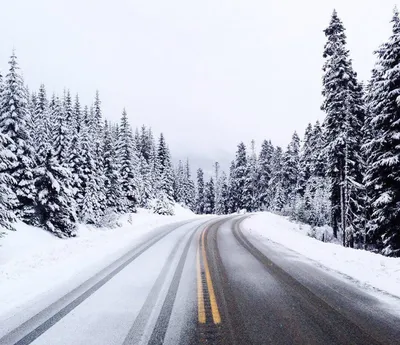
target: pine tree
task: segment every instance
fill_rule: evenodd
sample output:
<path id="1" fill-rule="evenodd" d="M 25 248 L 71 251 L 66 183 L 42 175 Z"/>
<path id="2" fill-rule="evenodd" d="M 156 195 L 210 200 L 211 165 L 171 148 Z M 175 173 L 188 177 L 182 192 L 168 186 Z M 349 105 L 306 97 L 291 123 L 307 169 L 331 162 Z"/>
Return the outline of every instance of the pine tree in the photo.
<path id="1" fill-rule="evenodd" d="M 191 177 L 189 160 L 187 158 L 186 163 L 184 169 L 184 188 L 185 192 L 184 195 L 184 199 L 183 201 L 186 206 L 193 211 L 195 210 L 195 197 L 196 193 L 195 189 L 195 185 Z"/>
<path id="2" fill-rule="evenodd" d="M 105 126 L 104 141 L 104 165 L 105 185 L 106 207 L 119 213 L 123 211 L 125 208 L 123 204 L 124 201 L 121 186 L 119 172 L 118 159 L 116 149 L 116 139 L 112 134 L 111 129 L 106 122 Z"/>
<path id="3" fill-rule="evenodd" d="M 220 205 L 218 205 L 219 207 L 217 214 L 228 214 L 229 212 L 229 203 L 228 205 L 229 197 L 229 189 L 227 179 L 225 172 L 222 172 L 220 178 L 220 184 L 221 188 L 220 191 L 221 195 L 221 199 L 222 201 Z"/>
<path id="4" fill-rule="evenodd" d="M 215 173 L 214 172 L 215 186 L 215 213 L 218 214 L 224 214 L 224 202 L 222 194 L 222 183 L 220 171 L 220 164 L 217 162 L 214 163 L 214 167 Z"/>
<path id="5" fill-rule="evenodd" d="M 324 31 L 327 38 L 323 56 L 326 60 L 324 65 L 323 90 L 324 101 L 322 108 L 327 114 L 324 124 L 327 143 L 328 175 L 332 182 L 331 194 L 332 212 L 332 225 L 336 238 L 339 223 L 342 229 L 343 245 L 352 244 L 356 225 L 357 215 L 360 211 L 353 201 L 360 183 L 360 167 L 362 163 L 357 152 L 361 144 L 361 130 L 363 119 L 362 90 L 356 79 L 356 74 L 353 70 L 346 45 L 346 38 L 343 25 L 337 14 L 334 10 L 329 27 Z"/>
<path id="6" fill-rule="evenodd" d="M 33 130 L 31 133 L 31 140 L 34 145 L 36 149 L 36 160 L 39 165 L 46 159 L 47 151 L 51 148 L 50 139 L 50 126 L 49 122 L 50 118 L 49 110 L 49 106 L 46 94 L 45 86 L 41 83 L 37 97 L 35 101 L 35 108 L 33 112 L 33 116 L 32 120 L 33 126 Z"/>
<path id="7" fill-rule="evenodd" d="M 204 203 L 205 203 L 204 176 L 203 170 L 199 168 L 197 171 L 197 183 L 196 204 L 196 214 L 204 214 L 205 212 L 205 207 Z"/>
<path id="8" fill-rule="evenodd" d="M 282 148 L 277 146 L 273 153 L 271 161 L 271 165 L 272 171 L 271 178 L 269 182 L 269 189 L 271 201 L 270 206 L 270 210 L 278 212 L 282 210 L 285 205 L 287 200 L 285 191 L 284 186 L 283 156 Z"/>
<path id="9" fill-rule="evenodd" d="M 254 139 L 251 143 L 251 153 L 247 161 L 247 175 L 245 181 L 245 190 L 247 191 L 248 199 L 244 201 L 245 205 L 244 206 L 247 210 L 251 212 L 256 211 L 259 207 L 258 184 L 258 178 L 259 170 L 257 157 L 255 151 L 255 144 Z"/>
<path id="10" fill-rule="evenodd" d="M 235 161 L 231 161 L 229 173 L 228 188 L 228 195 L 227 199 L 228 213 L 232 213 L 236 212 L 235 207 L 235 196 L 236 198 L 235 191 L 235 182 L 234 184 L 235 176 Z"/>
<path id="11" fill-rule="evenodd" d="M 10 175 L 15 181 L 12 187 L 17 197 L 16 210 L 17 215 L 29 222 L 32 217 L 35 194 L 33 179 L 33 161 L 34 153 L 30 141 L 27 122 L 28 120 L 28 95 L 22 78 L 18 71 L 17 59 L 14 50 L 9 61 L 9 71 L 6 77 L 4 88 L 1 99 L 0 110 L 0 132 L 8 138 L 3 141 L 5 149 L 10 151 L 15 159 L 4 167 L 1 173 Z"/>
<path id="12" fill-rule="evenodd" d="M 159 189 L 164 192 L 171 205 L 173 205 L 174 200 L 173 181 L 173 171 L 170 153 L 169 149 L 165 141 L 163 134 L 161 132 L 159 140 L 157 156 L 159 172 L 159 179 L 158 183 Z"/>
<path id="13" fill-rule="evenodd" d="M 271 166 L 272 162 L 272 158 L 274 151 L 274 147 L 270 141 L 264 140 L 261 149 L 259 157 L 259 164 L 258 197 L 258 203 L 260 208 L 265 210 L 269 208 L 272 200 L 271 196 L 269 183 L 272 175 L 272 168 Z"/>
<path id="14" fill-rule="evenodd" d="M 312 153 L 311 156 L 311 160 L 310 175 L 317 177 L 326 177 L 327 173 L 327 160 L 325 148 L 326 147 L 326 143 L 322 129 L 320 125 L 319 121 L 317 121 L 314 126 L 311 136 L 310 144 Z"/>
<path id="15" fill-rule="evenodd" d="M 104 134 L 103 122 L 102 118 L 101 103 L 98 90 L 97 90 L 93 107 L 93 118 L 92 118 L 90 131 L 92 139 L 92 149 L 94 161 L 93 183 L 94 193 L 96 198 L 95 202 L 96 206 L 96 217 L 100 219 L 104 214 L 106 207 L 105 189 L 104 166 L 103 155 L 104 157 L 104 140 L 103 142 Z"/>
<path id="16" fill-rule="evenodd" d="M 399 159 L 400 153 L 400 117 L 399 106 L 400 72 L 398 68 L 400 61 L 400 19 L 396 9 L 392 20 L 393 26 L 392 34 L 387 43 L 382 45 L 376 53 L 378 57 L 377 67 L 370 84 L 369 110 L 371 118 L 368 122 L 373 136 L 367 146 L 367 151 L 369 159 L 367 173 L 365 179 L 369 193 L 369 203 L 373 208 L 368 226 L 368 235 L 369 239 L 379 251 L 388 256 L 400 256 L 400 163 Z"/>
<path id="17" fill-rule="evenodd" d="M 79 137 L 79 143 L 80 155 L 78 154 L 78 159 L 75 163 L 74 168 L 73 175 L 74 196 L 78 206 L 78 215 L 81 220 L 94 224 L 98 220 L 86 215 L 87 209 L 84 209 L 84 203 L 86 208 L 93 207 L 94 201 L 90 199 L 93 195 L 93 178 L 95 170 L 95 162 L 93 158 L 91 135 L 90 134 L 90 128 L 86 125 L 82 125 L 81 131 Z"/>
<path id="18" fill-rule="evenodd" d="M 295 202 L 296 202 L 299 189 L 299 179 L 300 175 L 299 166 L 300 140 L 296 132 L 292 135 L 292 139 L 288 146 L 287 150 L 283 157 L 283 187 L 285 195 L 286 203 L 286 212 L 294 216 L 293 212 L 295 208 Z"/>
<path id="19" fill-rule="evenodd" d="M 246 148 L 243 142 L 238 145 L 235 162 L 235 167 L 233 173 L 231 191 L 232 203 L 233 211 L 236 212 L 244 208 L 249 205 L 251 198 L 251 190 L 248 189 L 246 185 L 246 180 L 248 176 L 249 172 L 248 172 Z"/>
<path id="20" fill-rule="evenodd" d="M 312 169 L 314 149 L 313 144 L 313 128 L 310 122 L 305 131 L 302 148 L 301 148 L 299 164 L 300 171 L 299 172 L 299 194 L 304 195 L 305 190 L 307 182 L 312 176 Z"/>
<path id="21" fill-rule="evenodd" d="M 16 198 L 12 188 L 15 183 L 14 179 L 7 172 L 12 165 L 16 158 L 13 154 L 7 147 L 10 147 L 11 141 L 6 135 L 0 133 L 0 227 L 10 230 L 14 230 L 12 224 L 16 219 L 13 210 L 15 208 Z M 0 232 L 0 238 L 1 236 L 1 230 Z"/>
<path id="22" fill-rule="evenodd" d="M 139 165 L 140 165 L 139 169 L 141 176 L 141 182 L 139 194 L 140 194 L 140 206 L 146 208 L 150 207 L 149 206 L 149 202 L 153 199 L 154 199 L 154 192 L 152 184 L 151 172 L 151 168 L 149 164 L 141 152 L 139 152 L 140 157 L 139 158 Z"/>
<path id="23" fill-rule="evenodd" d="M 50 117 L 53 124 L 51 134 L 51 142 L 53 145 L 54 153 L 55 157 L 60 165 L 67 167 L 69 160 L 69 138 L 68 128 L 61 101 L 59 98 L 53 95 L 50 105 Z"/>
<path id="24" fill-rule="evenodd" d="M 35 179 L 35 186 L 38 192 L 35 204 L 36 211 L 35 213 L 39 222 L 44 228 L 60 237 L 70 237 L 75 235 L 76 227 L 76 221 L 74 209 L 74 200 L 70 189 L 68 183 L 70 176 L 69 170 L 59 165 L 58 161 L 54 156 L 51 150 L 49 150 L 44 161 L 44 165 L 36 170 L 37 175 Z"/>
<path id="25" fill-rule="evenodd" d="M 186 190 L 185 189 L 185 174 L 182 162 L 183 161 L 179 160 L 178 166 L 175 172 L 174 177 L 174 198 L 176 202 L 180 203 L 184 203 L 186 198 L 185 197 Z"/>
<path id="26" fill-rule="evenodd" d="M 124 197 L 126 201 L 126 212 L 136 212 L 136 208 L 139 200 L 139 172 L 138 159 L 134 145 L 132 130 L 128 122 L 127 114 L 124 108 L 122 115 L 121 122 L 119 129 L 119 144 L 118 153 L 119 153 L 121 184 Z"/>
<path id="27" fill-rule="evenodd" d="M 205 214 L 214 214 L 215 212 L 215 195 L 214 182 L 212 176 L 209 181 L 206 183 L 205 187 L 205 191 L 204 200 L 205 198 L 204 206 L 204 210 Z"/>

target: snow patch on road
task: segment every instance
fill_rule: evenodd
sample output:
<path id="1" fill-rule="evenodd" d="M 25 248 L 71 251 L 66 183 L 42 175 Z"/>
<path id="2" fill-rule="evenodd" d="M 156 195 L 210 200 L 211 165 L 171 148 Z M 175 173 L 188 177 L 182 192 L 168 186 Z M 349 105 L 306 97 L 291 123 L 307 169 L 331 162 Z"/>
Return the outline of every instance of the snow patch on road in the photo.
<path id="1" fill-rule="evenodd" d="M 306 235 L 311 234 L 311 227 L 307 225 L 294 223 L 288 220 L 288 218 L 266 212 L 253 215 L 242 223 L 242 227 L 256 236 L 269 239 L 301 254 L 329 268 L 351 277 L 358 281 L 365 286 L 376 288 L 383 291 L 400 298 L 400 258 L 391 258 L 363 250 L 359 250 L 350 248 L 346 248 L 334 243 L 325 243 Z"/>
<path id="2" fill-rule="evenodd" d="M 123 215 L 118 221 L 119 227 L 111 228 L 97 228 L 86 225 L 79 225 L 76 238 L 60 239 L 42 229 L 30 226 L 20 222 L 15 225 L 16 231 L 7 233 L 5 237 L 0 239 L 0 316 L 17 309 L 27 302 L 41 295 L 45 294 L 53 288 L 76 280 L 81 275 L 86 279 L 126 252 L 135 245 L 141 242 L 150 231 L 157 227 L 188 219 L 194 219 L 197 215 L 179 205 L 175 205 L 175 216 L 164 216 L 153 214 L 146 210 L 140 210 L 135 214 Z"/>

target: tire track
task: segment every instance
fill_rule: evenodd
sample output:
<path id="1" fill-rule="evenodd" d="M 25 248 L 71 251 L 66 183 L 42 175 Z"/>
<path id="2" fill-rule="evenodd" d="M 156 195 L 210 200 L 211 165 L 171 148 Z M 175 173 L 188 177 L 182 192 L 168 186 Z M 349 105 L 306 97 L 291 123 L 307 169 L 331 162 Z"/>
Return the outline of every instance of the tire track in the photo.
<path id="1" fill-rule="evenodd" d="M 170 230 L 161 233 L 143 243 L 131 250 L 120 258 L 116 260 L 98 273 L 94 277 L 90 278 L 68 293 L 32 317 L 0 339 L 0 345 L 29 345 L 41 335 L 58 322 L 99 289 L 138 257 L 155 244 L 172 232 L 193 221 L 192 220 L 179 223 Z M 31 328 L 38 323 L 40 324 L 26 334 L 26 330 Z M 55 310 L 59 310 L 55 314 L 51 315 Z"/>
<path id="2" fill-rule="evenodd" d="M 249 252 L 257 261 L 261 263 L 268 272 L 278 281 L 283 284 L 283 287 L 305 305 L 311 306 L 315 306 L 315 312 L 319 315 L 315 320 L 323 326 L 331 325 L 333 331 L 329 334 L 334 338 L 335 343 L 340 344 L 362 344 L 381 345 L 385 343 L 376 338 L 371 335 L 364 329 L 330 305 L 327 302 L 316 295 L 309 289 L 276 264 L 250 242 L 245 236 L 240 228 L 240 223 L 245 219 L 240 219 L 233 224 L 233 234 L 239 244 Z M 344 333 L 339 330 L 345 326 L 352 329 L 352 333 Z M 329 315 L 329 319 L 325 318 Z"/>

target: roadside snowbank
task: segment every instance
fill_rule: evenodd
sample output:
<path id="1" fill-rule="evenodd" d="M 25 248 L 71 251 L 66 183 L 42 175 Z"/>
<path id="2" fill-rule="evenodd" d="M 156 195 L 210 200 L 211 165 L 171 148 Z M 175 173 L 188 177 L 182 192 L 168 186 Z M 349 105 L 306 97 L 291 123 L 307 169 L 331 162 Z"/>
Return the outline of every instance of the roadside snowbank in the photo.
<path id="1" fill-rule="evenodd" d="M 362 250 L 346 248 L 334 243 L 324 243 L 306 235 L 311 232 L 311 227 L 307 225 L 290 222 L 287 218 L 270 213 L 258 213 L 245 220 L 242 224 L 243 228 L 255 235 L 271 240 L 299 253 L 329 268 L 351 277 L 368 287 L 372 287 L 389 293 L 400 298 L 400 258 L 390 258 L 377 254 Z"/>
<path id="2" fill-rule="evenodd" d="M 40 295 L 45 293 L 55 286 L 61 285 L 74 279 L 81 274 L 85 276 L 89 272 L 96 272 L 120 256 L 143 238 L 154 228 L 167 224 L 195 218 L 195 214 L 181 206 L 175 205 L 175 216 L 163 216 L 150 213 L 146 210 L 138 210 L 138 214 L 124 215 L 117 222 L 122 226 L 111 229 L 107 228 L 94 228 L 89 226 L 79 225 L 77 238 L 60 239 L 44 230 L 21 223 L 16 224 L 17 231 L 6 233 L 5 237 L 0 239 L 0 315 L 9 312 Z"/>

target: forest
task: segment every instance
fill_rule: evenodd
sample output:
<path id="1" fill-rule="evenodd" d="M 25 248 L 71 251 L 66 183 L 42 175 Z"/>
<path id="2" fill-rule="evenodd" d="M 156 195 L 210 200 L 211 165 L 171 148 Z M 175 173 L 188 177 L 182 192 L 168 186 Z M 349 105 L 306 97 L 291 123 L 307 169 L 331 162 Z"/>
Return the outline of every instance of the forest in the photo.
<path id="1" fill-rule="evenodd" d="M 0 226 L 11 231 L 16 219 L 45 229 L 60 237 L 75 236 L 78 222 L 99 226 L 109 226 L 121 214 L 135 212 L 138 207 L 150 209 L 155 213 L 169 215 L 173 213 L 173 203 L 178 202 L 199 214 L 228 214 L 244 210 L 248 212 L 271 211 L 314 226 L 330 225 L 334 236 L 346 246 L 365 249 L 395 257 L 400 256 L 400 23 L 398 11 L 394 10 L 391 36 L 375 52 L 376 62 L 369 81 L 364 83 L 357 78 L 346 42 L 345 27 L 334 10 L 329 26 L 325 29 L 326 43 L 323 50 L 322 87 L 324 120 L 307 126 L 301 139 L 295 132 L 287 148 L 272 145 L 271 140 L 264 140 L 258 152 L 254 141 L 247 147 L 240 142 L 228 173 L 224 172 L 216 161 L 212 178 L 205 178 L 203 169 L 198 169 L 196 177 L 192 177 L 189 160 L 174 165 L 168 145 L 163 134 L 155 138 L 150 127 L 135 128 L 129 123 L 127 112 L 122 110 L 119 122 L 106 121 L 102 112 L 100 96 L 97 91 L 91 105 L 81 105 L 79 95 L 72 96 L 68 89 L 61 95 L 48 95 L 44 84 L 37 91 L 28 90 L 20 72 L 15 52 L 11 54 L 7 73 L 0 77 Z"/>

